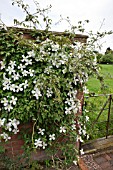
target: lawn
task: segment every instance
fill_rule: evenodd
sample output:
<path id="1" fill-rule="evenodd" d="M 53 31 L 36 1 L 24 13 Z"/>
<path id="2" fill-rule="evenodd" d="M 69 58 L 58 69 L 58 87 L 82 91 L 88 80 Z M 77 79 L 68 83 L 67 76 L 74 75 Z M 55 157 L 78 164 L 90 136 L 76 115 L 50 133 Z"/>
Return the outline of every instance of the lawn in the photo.
<path id="1" fill-rule="evenodd" d="M 94 77 L 91 77 L 88 82 L 87 84 L 88 86 L 88 88 L 90 91 L 91 92 L 97 93 L 96 94 L 105 92 L 108 93 L 113 93 L 113 65 L 109 65 L 105 64 L 107 65 L 103 64 L 105 65 L 100 65 L 100 74 L 104 79 L 104 87 L 105 85 L 104 92 L 101 88 L 101 84 L 99 80 Z"/>
<path id="2" fill-rule="evenodd" d="M 108 98 L 108 96 L 101 96 L 99 97 L 93 97 L 85 98 L 86 105 L 85 107 L 89 112 L 87 113 L 90 118 L 89 127 L 88 126 L 89 131 L 88 132 L 90 135 L 90 139 L 93 139 L 105 136 L 106 132 L 106 123 L 108 116 L 108 112 L 109 102 L 106 106 L 105 109 L 102 113 L 97 122 L 97 125 L 96 123 L 93 129 L 92 126 L 92 125 L 96 119 L 101 109 L 105 103 Z M 96 94 L 96 95 L 101 94 L 108 94 L 112 93 L 113 95 L 113 65 L 100 65 L 100 73 L 103 78 L 104 78 L 104 89 L 101 88 L 101 84 L 99 80 L 98 81 L 95 77 L 91 77 L 88 82 L 88 88 L 90 92 Z M 113 103 L 112 101 L 111 110 L 110 123 L 109 127 L 112 128 L 113 128 L 113 122 L 112 124 L 113 118 Z M 109 132 L 110 136 L 112 134 L 113 136 L 113 129 Z"/>

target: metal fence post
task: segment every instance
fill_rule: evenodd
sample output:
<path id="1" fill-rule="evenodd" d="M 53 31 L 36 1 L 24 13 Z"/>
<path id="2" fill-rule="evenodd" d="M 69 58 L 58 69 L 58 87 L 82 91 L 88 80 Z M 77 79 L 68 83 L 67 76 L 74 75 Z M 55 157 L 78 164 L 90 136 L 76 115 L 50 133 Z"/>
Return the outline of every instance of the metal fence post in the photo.
<path id="1" fill-rule="evenodd" d="M 112 95 L 110 95 L 109 98 L 109 102 L 108 115 L 106 127 L 106 139 L 107 139 L 109 131 L 109 127 L 110 117 L 111 105 Z"/>

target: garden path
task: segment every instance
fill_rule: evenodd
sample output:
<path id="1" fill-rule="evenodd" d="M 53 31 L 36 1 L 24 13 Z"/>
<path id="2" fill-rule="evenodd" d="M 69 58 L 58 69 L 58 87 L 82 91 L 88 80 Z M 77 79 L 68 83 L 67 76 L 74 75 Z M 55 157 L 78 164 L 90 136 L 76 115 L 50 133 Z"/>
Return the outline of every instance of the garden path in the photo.
<path id="1" fill-rule="evenodd" d="M 85 153 L 81 158 L 79 164 L 79 165 L 81 169 L 82 170 L 113 170 L 113 136 L 110 136 L 106 139 L 105 137 L 100 139 L 95 140 L 85 144 L 83 146 Z"/>

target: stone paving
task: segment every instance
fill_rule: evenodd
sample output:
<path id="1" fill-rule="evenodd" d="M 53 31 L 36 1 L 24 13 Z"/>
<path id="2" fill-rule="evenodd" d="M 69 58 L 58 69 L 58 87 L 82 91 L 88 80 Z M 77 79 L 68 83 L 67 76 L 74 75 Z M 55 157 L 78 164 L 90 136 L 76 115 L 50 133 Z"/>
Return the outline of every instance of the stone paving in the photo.
<path id="1" fill-rule="evenodd" d="M 98 153 L 93 154 L 89 154 L 82 157 L 82 161 L 84 162 L 85 166 L 80 169 L 85 170 L 113 170 L 113 150 L 109 150 L 107 151 L 102 151 Z"/>
<path id="2" fill-rule="evenodd" d="M 109 153 L 104 153 L 98 156 L 94 157 L 95 162 L 99 165 L 102 170 L 106 170 L 105 169 L 109 170 L 113 170 L 113 150 L 111 151 L 107 152 Z"/>
<path id="3" fill-rule="evenodd" d="M 85 156 L 84 154 L 81 158 L 81 162 L 79 163 L 81 170 L 113 170 L 113 136 L 109 136 L 107 139 L 105 138 L 98 139 L 94 141 L 92 141 L 88 143 L 83 145 L 84 150 L 85 152 Z"/>

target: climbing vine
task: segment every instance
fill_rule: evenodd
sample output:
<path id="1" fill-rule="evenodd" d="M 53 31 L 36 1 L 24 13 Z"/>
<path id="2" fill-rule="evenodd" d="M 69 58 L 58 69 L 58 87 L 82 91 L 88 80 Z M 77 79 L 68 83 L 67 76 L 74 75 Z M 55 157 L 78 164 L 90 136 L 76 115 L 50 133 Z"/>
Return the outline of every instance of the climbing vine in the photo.
<path id="1" fill-rule="evenodd" d="M 27 122 L 32 122 L 33 124 L 32 134 L 29 139 L 24 139 L 29 141 L 28 146 L 33 149 L 41 149 L 45 150 L 52 147 L 53 154 L 54 153 L 53 149 L 62 151 L 65 158 L 65 163 L 71 163 L 72 161 L 76 162 L 78 152 L 75 146 L 75 142 L 79 140 L 83 142 L 82 136 L 88 137 L 86 130 L 85 123 L 88 119 L 87 115 L 83 117 L 78 115 L 81 105 L 80 101 L 78 98 L 78 92 L 88 93 L 87 92 L 86 84 L 90 75 L 95 74 L 98 76 L 98 66 L 96 62 L 96 57 L 91 45 L 95 41 L 94 36 L 87 44 L 71 41 L 76 35 L 72 32 L 68 33 L 66 37 L 62 36 L 56 36 L 47 30 L 48 24 L 43 34 L 37 35 L 37 31 L 35 27 L 33 31 L 35 39 L 31 40 L 26 40 L 21 37 L 23 33 L 12 28 L 5 27 L 4 23 L 0 30 L 0 55 L 1 59 L 0 76 L 0 93 L 1 101 L 0 124 L 2 131 L 0 135 L 0 140 L 10 140 L 12 133 L 17 134 L 19 130 L 17 125 Z M 62 136 L 66 139 L 65 146 L 57 139 Z M 31 14 L 27 13 L 27 20 L 33 21 L 34 15 L 30 19 Z M 96 40 L 106 34 L 104 33 L 97 35 Z M 19 5 L 27 10 L 26 6 L 23 5 L 17 1 Z M 44 16 L 46 23 L 50 20 Z M 81 154 L 84 152 L 81 149 Z"/>

